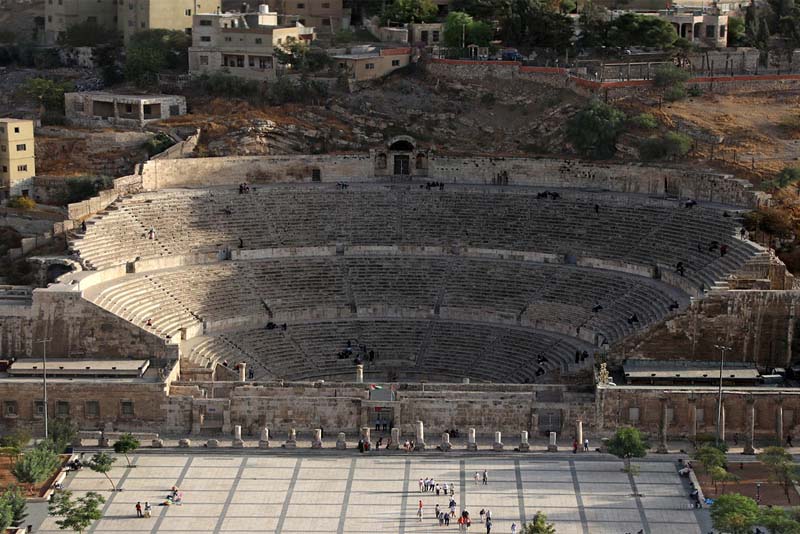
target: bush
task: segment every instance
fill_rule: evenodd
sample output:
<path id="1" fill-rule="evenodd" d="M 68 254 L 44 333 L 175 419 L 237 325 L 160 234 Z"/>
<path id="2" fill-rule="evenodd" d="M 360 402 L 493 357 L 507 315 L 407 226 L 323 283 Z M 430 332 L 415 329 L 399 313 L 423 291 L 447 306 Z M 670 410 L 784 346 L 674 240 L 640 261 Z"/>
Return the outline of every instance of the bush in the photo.
<path id="1" fill-rule="evenodd" d="M 782 188 L 794 184 L 800 180 L 800 168 L 796 167 L 786 167 L 779 172 L 774 179 L 765 181 L 760 184 L 761 189 L 768 191 Z"/>
<path id="2" fill-rule="evenodd" d="M 666 89 L 664 93 L 664 100 L 671 102 L 678 101 L 684 99 L 687 95 L 685 88 L 681 86 L 674 86 Z"/>
<path id="3" fill-rule="evenodd" d="M 34 209 L 36 205 L 35 201 L 29 197 L 20 196 L 16 196 L 10 198 L 7 205 L 11 208 L 29 210 Z"/>
<path id="4" fill-rule="evenodd" d="M 698 85 L 694 85 L 690 87 L 689 87 L 687 91 L 688 95 L 692 97 L 698 97 L 703 95 L 703 91 Z"/>
<path id="5" fill-rule="evenodd" d="M 672 159 L 684 156 L 688 153 L 692 146 L 692 139 L 687 135 L 676 132 L 668 132 L 664 136 L 658 137 L 652 137 L 643 141 L 639 147 L 640 157 L 645 160 Z"/>
<path id="6" fill-rule="evenodd" d="M 143 148 L 148 152 L 148 156 L 151 157 L 162 152 L 175 144 L 174 140 L 162 132 L 158 132 L 155 136 L 144 143 Z"/>
<path id="7" fill-rule="evenodd" d="M 672 65 L 663 65 L 656 68 L 654 73 L 653 80 L 654 85 L 658 87 L 670 87 L 682 84 L 689 79 L 690 75 L 689 72 Z"/>
<path id="8" fill-rule="evenodd" d="M 11 470 L 13 474 L 20 483 L 37 484 L 46 480 L 60 465 L 60 459 L 53 447 L 53 442 L 42 442 L 39 443 L 36 447 L 26 452 L 20 460 L 15 463 Z"/>
<path id="9" fill-rule="evenodd" d="M 160 29 L 151 29 L 134 34 L 126 50 L 126 59 L 124 71 L 127 80 L 142 86 L 154 83 L 157 79 L 158 73 L 164 70 L 174 70 L 185 71 L 188 66 L 188 49 L 192 41 L 183 31 Z"/>
<path id="10" fill-rule="evenodd" d="M 626 117 L 622 112 L 611 106 L 600 101 L 596 100 L 591 102 L 583 109 L 570 119 L 567 125 L 567 137 L 579 153 L 594 159 L 607 159 L 612 157 L 616 151 L 616 141 Z"/>
<path id="11" fill-rule="evenodd" d="M 105 176 L 82 176 L 65 179 L 66 193 L 61 204 L 65 205 L 80 202 L 96 196 L 98 192 L 113 187 L 113 178 Z"/>
<path id="12" fill-rule="evenodd" d="M 744 214 L 743 221 L 744 227 L 749 231 L 760 231 L 772 236 L 784 239 L 792 238 L 794 231 L 794 225 L 790 215 L 785 212 L 775 208 L 759 208 L 758 210 L 749 212 Z"/>
<path id="13" fill-rule="evenodd" d="M 647 129 L 654 129 L 658 127 L 658 122 L 656 118 L 651 114 L 647 113 L 643 113 L 632 118 L 630 122 L 635 126 L 640 128 Z"/>

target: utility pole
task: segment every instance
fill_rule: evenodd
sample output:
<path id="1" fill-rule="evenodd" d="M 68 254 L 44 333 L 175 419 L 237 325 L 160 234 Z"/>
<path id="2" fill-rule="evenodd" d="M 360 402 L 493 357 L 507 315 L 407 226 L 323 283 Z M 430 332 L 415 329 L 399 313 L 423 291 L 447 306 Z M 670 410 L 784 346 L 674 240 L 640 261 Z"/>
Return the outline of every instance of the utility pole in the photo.
<path id="1" fill-rule="evenodd" d="M 721 428 L 722 406 L 723 382 L 723 372 L 725 356 L 725 352 L 733 349 L 727 345 L 715 344 L 714 347 L 720 350 L 721 354 L 719 374 L 718 402 L 717 411 L 716 436 L 716 444 L 719 445 L 721 438 Z"/>
<path id="2" fill-rule="evenodd" d="M 42 344 L 43 378 L 43 391 L 44 413 L 44 436 L 45 440 L 49 438 L 48 425 L 48 409 L 47 386 L 47 370 L 46 349 L 47 345 L 52 339 L 46 337 L 36 341 Z"/>

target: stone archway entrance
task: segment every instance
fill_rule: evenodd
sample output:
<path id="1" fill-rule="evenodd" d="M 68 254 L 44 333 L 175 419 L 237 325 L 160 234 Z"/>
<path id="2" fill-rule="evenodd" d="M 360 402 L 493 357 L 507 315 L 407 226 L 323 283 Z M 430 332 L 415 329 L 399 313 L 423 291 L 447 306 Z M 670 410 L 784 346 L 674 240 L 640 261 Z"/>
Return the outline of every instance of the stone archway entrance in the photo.
<path id="1" fill-rule="evenodd" d="M 393 174 L 397 176 L 406 176 L 410 175 L 410 156 L 406 154 L 398 154 L 394 156 L 394 170 Z"/>

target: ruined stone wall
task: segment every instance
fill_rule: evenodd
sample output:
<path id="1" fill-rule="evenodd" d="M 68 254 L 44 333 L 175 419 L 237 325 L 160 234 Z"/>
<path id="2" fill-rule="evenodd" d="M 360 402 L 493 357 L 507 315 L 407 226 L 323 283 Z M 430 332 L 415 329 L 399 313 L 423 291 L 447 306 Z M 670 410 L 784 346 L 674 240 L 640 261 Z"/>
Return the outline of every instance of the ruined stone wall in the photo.
<path id="1" fill-rule="evenodd" d="M 721 342 L 734 348 L 725 358 L 734 361 L 753 362 L 761 368 L 786 367 L 793 363 L 793 354 L 798 354 L 799 348 L 796 317 L 800 314 L 800 292 L 796 291 L 731 291 L 716 293 L 702 300 L 694 301 L 684 313 L 662 322 L 646 332 L 627 338 L 611 350 L 612 361 L 632 357 L 663 359 L 713 360 L 719 359 L 719 350 L 713 346 Z"/>
<path id="2" fill-rule="evenodd" d="M 0 306 L 3 314 L 0 318 L 0 357 L 42 357 L 42 344 L 35 341 L 47 338 L 51 340 L 47 345 L 47 357 L 101 357 L 122 358 L 131 357 L 151 359 L 177 359 L 177 346 L 165 344 L 164 340 L 83 299 L 78 291 L 59 291 L 50 289 L 35 289 L 32 306 Z"/>

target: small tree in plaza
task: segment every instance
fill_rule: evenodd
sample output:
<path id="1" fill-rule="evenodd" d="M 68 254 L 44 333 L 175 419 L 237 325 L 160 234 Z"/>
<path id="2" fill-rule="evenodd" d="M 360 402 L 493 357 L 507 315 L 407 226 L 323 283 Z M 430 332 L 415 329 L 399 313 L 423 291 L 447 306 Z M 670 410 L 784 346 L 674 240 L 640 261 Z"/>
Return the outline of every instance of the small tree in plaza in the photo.
<path id="1" fill-rule="evenodd" d="M 54 452 L 52 443 L 47 441 L 39 442 L 36 447 L 24 453 L 21 459 L 16 462 L 11 471 L 18 481 L 25 484 L 37 484 L 47 479 L 60 465 L 60 457 Z"/>
<path id="2" fill-rule="evenodd" d="M 100 506 L 106 500 L 96 492 L 89 492 L 84 496 L 73 500 L 71 491 L 62 491 L 54 493 L 48 508 L 50 515 L 61 517 L 55 521 L 60 529 L 73 531 L 81 534 L 95 521 L 99 520 L 102 516 Z"/>
<path id="3" fill-rule="evenodd" d="M 537 511 L 532 521 L 522 525 L 521 534 L 556 534 L 555 526 L 547 521 L 546 515 L 540 511 Z"/>
<path id="4" fill-rule="evenodd" d="M 788 501 L 790 502 L 790 492 L 793 488 L 795 483 L 800 482 L 800 472 L 791 454 L 786 451 L 783 447 L 774 446 L 768 447 L 756 457 L 761 461 L 770 473 L 770 479 L 780 484 L 783 488 Z"/>
<path id="5" fill-rule="evenodd" d="M 711 507 L 711 516 L 714 528 L 719 531 L 734 534 L 750 534 L 752 528 L 758 521 L 760 515 L 757 503 L 751 498 L 738 494 L 723 495 L 716 499 Z"/>
<path id="6" fill-rule="evenodd" d="M 94 455 L 89 462 L 88 466 L 92 471 L 104 474 L 108 480 L 112 487 L 112 491 L 116 491 L 116 487 L 113 481 L 109 475 L 109 473 L 116 459 L 108 454 L 103 452 L 101 452 Z"/>
<path id="7" fill-rule="evenodd" d="M 646 456 L 648 446 L 643 439 L 639 430 L 632 427 L 623 427 L 618 429 L 614 436 L 608 443 L 608 452 L 624 460 L 626 471 L 631 471 L 631 466 L 630 462 L 631 458 L 641 458 Z"/>
<path id="8" fill-rule="evenodd" d="M 129 459 L 128 454 L 139 448 L 141 444 L 131 433 L 125 433 L 113 444 L 114 451 L 118 454 L 122 454 L 125 456 L 128 467 L 132 467 Z"/>

